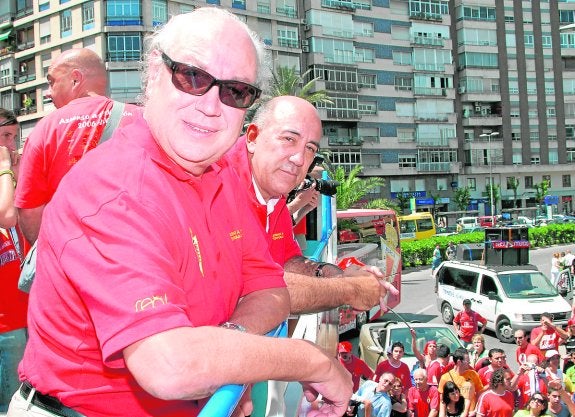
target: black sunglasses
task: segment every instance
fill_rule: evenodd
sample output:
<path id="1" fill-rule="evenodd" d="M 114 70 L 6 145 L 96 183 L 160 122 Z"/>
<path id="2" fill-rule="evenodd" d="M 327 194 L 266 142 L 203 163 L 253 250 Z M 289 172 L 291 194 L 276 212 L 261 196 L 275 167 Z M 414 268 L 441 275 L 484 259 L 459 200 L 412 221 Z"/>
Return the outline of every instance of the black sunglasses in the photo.
<path id="1" fill-rule="evenodd" d="M 244 82 L 233 80 L 218 80 L 206 71 L 191 65 L 174 61 L 162 51 L 162 61 L 172 70 L 172 82 L 177 89 L 183 92 L 196 96 L 200 96 L 205 94 L 215 85 L 219 86 L 219 97 L 221 102 L 226 105 L 235 108 L 249 108 L 261 94 L 261 90 L 254 86 Z"/>
<path id="2" fill-rule="evenodd" d="M 545 404 L 545 400 L 541 398 L 533 397 L 532 400 L 538 402 L 538 403 L 543 405 Z"/>

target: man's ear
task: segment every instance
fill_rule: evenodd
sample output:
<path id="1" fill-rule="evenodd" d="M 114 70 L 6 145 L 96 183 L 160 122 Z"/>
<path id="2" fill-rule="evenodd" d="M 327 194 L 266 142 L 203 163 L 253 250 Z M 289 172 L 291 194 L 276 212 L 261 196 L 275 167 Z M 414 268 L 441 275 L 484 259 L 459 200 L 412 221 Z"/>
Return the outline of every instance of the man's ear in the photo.
<path id="1" fill-rule="evenodd" d="M 258 134 L 259 134 L 259 130 L 257 126 L 253 124 L 249 124 L 247 128 L 246 133 L 246 143 L 248 152 L 253 154 L 255 151 L 256 142 Z"/>
<path id="2" fill-rule="evenodd" d="M 79 69 L 75 68 L 74 70 L 73 68 L 70 74 L 70 78 L 72 81 L 74 86 L 80 86 L 84 80 L 84 75 Z"/>

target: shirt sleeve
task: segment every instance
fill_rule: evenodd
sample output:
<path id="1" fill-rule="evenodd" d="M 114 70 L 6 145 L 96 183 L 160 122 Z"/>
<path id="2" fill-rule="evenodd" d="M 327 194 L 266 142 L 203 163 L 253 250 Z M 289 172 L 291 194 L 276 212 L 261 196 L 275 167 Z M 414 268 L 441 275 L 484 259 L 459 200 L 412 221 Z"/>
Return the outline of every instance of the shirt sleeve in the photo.
<path id="1" fill-rule="evenodd" d="M 46 128 L 44 128 L 45 124 L 40 121 L 30 134 L 25 143 L 21 161 L 19 165 L 18 179 L 16 191 L 15 202 L 16 207 L 25 209 L 34 208 L 47 203 L 50 198 L 47 161 L 49 156 L 43 146 L 43 142 L 48 140 Z"/>

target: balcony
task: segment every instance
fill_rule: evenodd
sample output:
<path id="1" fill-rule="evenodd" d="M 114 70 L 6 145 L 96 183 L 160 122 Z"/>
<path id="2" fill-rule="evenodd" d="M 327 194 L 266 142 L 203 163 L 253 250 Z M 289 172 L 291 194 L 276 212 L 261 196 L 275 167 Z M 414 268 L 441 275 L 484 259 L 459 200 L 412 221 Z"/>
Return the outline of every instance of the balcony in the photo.
<path id="1" fill-rule="evenodd" d="M 435 64 L 417 63 L 413 63 L 413 66 L 414 70 L 418 71 L 439 72 L 445 72 L 446 68 L 444 64 Z"/>
<path id="2" fill-rule="evenodd" d="M 411 42 L 413 45 L 428 46 L 432 46 L 443 47 L 444 45 L 444 38 L 430 37 L 419 36 L 416 36 L 412 37 Z"/>
<path id="3" fill-rule="evenodd" d="M 415 86 L 417 87 L 413 87 L 413 91 L 414 95 L 433 96 L 446 96 L 447 94 L 446 89 L 444 88 L 426 87 L 419 87 Z"/>
<path id="4" fill-rule="evenodd" d="M 283 47 L 293 48 L 297 48 L 299 47 L 299 43 L 297 39 L 289 38 L 282 38 L 278 37 L 278 46 Z"/>
<path id="5" fill-rule="evenodd" d="M 447 122 L 449 114 L 447 113 L 421 113 L 415 115 L 415 121 L 418 122 Z"/>
<path id="6" fill-rule="evenodd" d="M 353 2 L 349 1 L 331 0 L 322 0 L 321 3 L 321 7 L 333 8 L 342 10 L 355 11 L 356 7 Z"/>
<path id="7" fill-rule="evenodd" d="M 331 146 L 361 146 L 363 143 L 363 139 L 358 137 L 328 137 L 328 145 Z"/>
<path id="8" fill-rule="evenodd" d="M 448 147 L 449 145 L 449 139 L 447 138 L 427 137 L 429 138 L 417 138 L 416 141 L 416 145 L 420 147 Z"/>
<path id="9" fill-rule="evenodd" d="M 16 84 L 16 80 L 15 77 L 11 76 L 8 76 L 0 78 L 0 88 L 9 86 L 13 86 Z"/>
<path id="10" fill-rule="evenodd" d="M 297 12 L 294 6 L 285 6 L 283 7 L 278 7 L 276 8 L 276 12 L 278 15 L 282 15 L 287 17 L 296 18 L 297 16 Z"/>
<path id="11" fill-rule="evenodd" d="M 358 110 L 348 109 L 339 109 L 325 108 L 327 109 L 319 109 L 321 114 L 323 112 L 320 110 L 325 110 L 327 118 L 332 119 L 338 119 L 349 120 L 349 119 L 359 121 L 359 114 Z"/>
<path id="12" fill-rule="evenodd" d="M 456 169 L 456 173 L 458 169 L 458 163 L 454 162 L 418 162 L 416 168 L 418 172 L 439 172 L 450 173 L 452 170 L 452 168 Z"/>
<path id="13" fill-rule="evenodd" d="M 442 15 L 437 13 L 431 13 L 419 12 L 411 11 L 409 15 L 409 18 L 413 20 L 437 21 L 441 22 L 442 20 Z"/>
<path id="14" fill-rule="evenodd" d="M 33 8 L 31 5 L 30 7 L 26 7 L 22 9 L 16 11 L 16 19 L 20 19 L 22 18 L 33 14 Z"/>
<path id="15" fill-rule="evenodd" d="M 463 126 L 502 126 L 502 116 L 497 114 L 477 114 L 479 113 L 469 114 L 464 112 L 462 122 Z"/>
<path id="16" fill-rule="evenodd" d="M 6 46 L 8 47 L 0 48 L 0 57 L 13 53 L 15 48 L 12 46 Z"/>
<path id="17" fill-rule="evenodd" d="M 18 43 L 16 47 L 17 49 L 17 51 L 21 51 L 33 48 L 35 45 L 34 41 L 33 40 L 31 41 L 22 43 Z"/>
<path id="18" fill-rule="evenodd" d="M 110 26 L 143 26 L 143 16 L 107 16 L 105 21 L 105 25 Z"/>
<path id="19" fill-rule="evenodd" d="M 21 75 L 17 77 L 17 84 L 21 84 L 27 82 L 36 80 L 36 75 L 35 73 L 32 73 L 28 74 L 21 74 Z"/>

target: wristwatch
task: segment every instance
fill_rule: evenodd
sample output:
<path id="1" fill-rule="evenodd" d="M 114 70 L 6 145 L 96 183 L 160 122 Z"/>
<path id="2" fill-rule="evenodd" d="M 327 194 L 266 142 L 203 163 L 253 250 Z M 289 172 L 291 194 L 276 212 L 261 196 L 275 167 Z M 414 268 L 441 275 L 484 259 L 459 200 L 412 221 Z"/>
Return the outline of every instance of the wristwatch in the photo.
<path id="1" fill-rule="evenodd" d="M 318 263 L 318 264 L 315 271 L 315 276 L 318 277 L 322 277 L 324 276 L 323 269 L 326 266 L 330 264 L 326 263 L 321 262 L 323 263 Z"/>
<path id="2" fill-rule="evenodd" d="M 247 332 L 247 329 L 243 326 L 233 322 L 229 322 L 229 321 L 221 324 L 219 327 L 229 329 L 236 330 L 242 332 Z"/>

